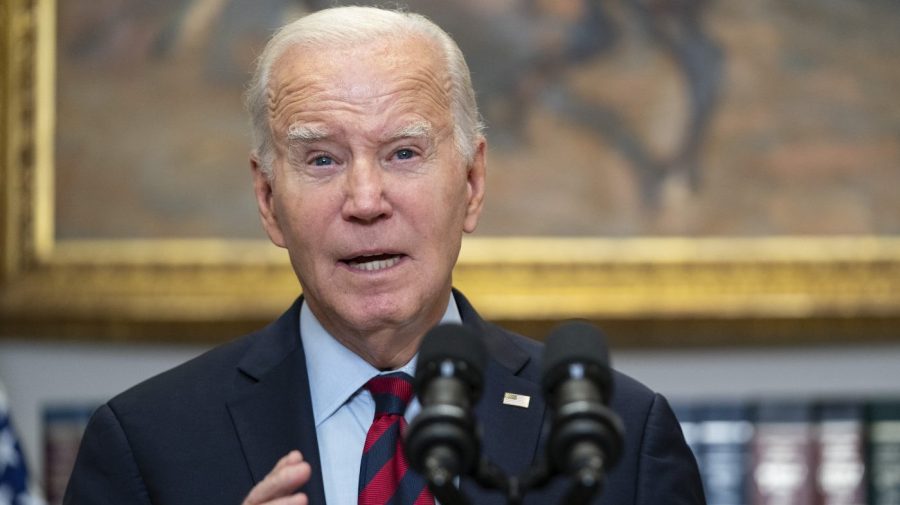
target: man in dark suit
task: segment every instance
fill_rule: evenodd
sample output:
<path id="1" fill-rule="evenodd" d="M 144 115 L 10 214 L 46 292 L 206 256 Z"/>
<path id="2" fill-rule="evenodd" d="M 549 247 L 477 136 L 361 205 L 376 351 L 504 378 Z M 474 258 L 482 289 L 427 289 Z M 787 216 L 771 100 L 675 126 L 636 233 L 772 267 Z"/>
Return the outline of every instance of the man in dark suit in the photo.
<path id="1" fill-rule="evenodd" d="M 391 429 L 401 430 L 420 408 L 415 398 L 402 412 L 381 416 L 376 381 L 414 372 L 419 344 L 426 331 L 440 322 L 460 322 L 482 335 L 490 355 L 485 373 L 485 390 L 475 412 L 483 428 L 483 453 L 508 473 L 519 474 L 540 457 L 546 412 L 539 390 L 540 345 L 484 322 L 461 293 L 452 290 L 451 275 L 464 233 L 475 231 L 484 198 L 485 146 L 467 67 L 455 44 L 442 30 L 418 15 L 367 8 L 339 8 L 322 11 L 289 24 L 273 37 L 260 59 L 247 99 L 257 139 L 250 161 L 262 224 L 273 243 L 287 249 L 304 294 L 284 315 L 268 327 L 219 348 L 133 388 L 99 408 L 87 428 L 66 496 L 66 504 L 191 504 L 214 503 L 276 504 L 435 503 L 398 452 L 385 453 L 386 465 L 372 468 L 370 449 Z M 703 504 L 697 468 L 666 400 L 624 375 L 616 374 L 612 406 L 625 422 L 625 455 L 609 476 L 601 504 Z M 475 504 L 501 504 L 504 498 L 463 478 L 459 485 Z M 527 503 L 558 503 L 567 484 L 560 480 Z M 528 406 L 503 402 L 507 392 L 532 398 Z"/>

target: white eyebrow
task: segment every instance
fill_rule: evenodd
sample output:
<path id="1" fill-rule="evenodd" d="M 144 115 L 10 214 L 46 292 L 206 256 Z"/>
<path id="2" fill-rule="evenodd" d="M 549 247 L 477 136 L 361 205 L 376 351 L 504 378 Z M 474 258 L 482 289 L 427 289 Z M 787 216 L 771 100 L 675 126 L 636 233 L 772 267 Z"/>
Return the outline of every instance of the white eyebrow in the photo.
<path id="1" fill-rule="evenodd" d="M 324 128 L 299 124 L 294 124 L 288 127 L 287 135 L 288 141 L 294 141 L 298 140 L 304 142 L 313 142 L 327 138 L 329 136 L 329 132 Z"/>
<path id="2" fill-rule="evenodd" d="M 430 122 L 423 120 L 419 120 L 402 126 L 387 136 L 387 140 L 393 140 L 407 138 L 427 138 L 433 135 L 433 128 Z"/>
<path id="3" fill-rule="evenodd" d="M 288 141 L 314 142 L 328 138 L 331 134 L 326 128 L 300 124 L 294 124 L 288 127 L 287 136 Z M 422 120 L 410 123 L 400 127 L 385 137 L 388 140 L 394 140 L 406 138 L 427 138 L 431 136 L 433 132 L 433 128 L 430 122 Z"/>

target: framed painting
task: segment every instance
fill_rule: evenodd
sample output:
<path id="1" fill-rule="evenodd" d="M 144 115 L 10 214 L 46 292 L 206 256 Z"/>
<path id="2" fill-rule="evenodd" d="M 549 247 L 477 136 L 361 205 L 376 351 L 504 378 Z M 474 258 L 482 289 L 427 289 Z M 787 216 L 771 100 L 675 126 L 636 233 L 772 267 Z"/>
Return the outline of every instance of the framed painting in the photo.
<path id="1" fill-rule="evenodd" d="M 487 318 L 539 338 L 561 319 L 585 318 L 603 325 L 616 345 L 756 344 L 897 339 L 900 335 L 900 141 L 900 68 L 886 61 L 900 44 L 900 8 L 890 2 L 818 2 L 806 0 L 752 2 L 585 1 L 408 2 L 454 34 L 468 57 L 490 141 L 488 203 L 478 234 L 466 238 L 453 281 Z M 249 135 L 239 102 L 256 53 L 275 26 L 320 6 L 314 1 L 167 0 L 163 2 L 0 0 L 0 141 L 0 233 L 0 335 L 16 337 L 221 341 L 262 325 L 276 317 L 301 292 L 284 253 L 266 241 L 257 222 L 247 166 Z"/>

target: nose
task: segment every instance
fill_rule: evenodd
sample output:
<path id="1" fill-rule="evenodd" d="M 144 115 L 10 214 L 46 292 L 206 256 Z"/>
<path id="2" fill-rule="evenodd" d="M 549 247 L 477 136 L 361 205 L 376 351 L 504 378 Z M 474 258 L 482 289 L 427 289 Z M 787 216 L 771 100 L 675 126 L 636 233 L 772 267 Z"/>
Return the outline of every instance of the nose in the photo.
<path id="1" fill-rule="evenodd" d="M 385 196 L 385 190 L 382 169 L 377 163 L 363 160 L 355 160 L 348 171 L 345 180 L 345 196 L 342 209 L 342 215 L 345 220 L 363 223 L 370 223 L 390 217 L 392 213 L 392 208 Z"/>

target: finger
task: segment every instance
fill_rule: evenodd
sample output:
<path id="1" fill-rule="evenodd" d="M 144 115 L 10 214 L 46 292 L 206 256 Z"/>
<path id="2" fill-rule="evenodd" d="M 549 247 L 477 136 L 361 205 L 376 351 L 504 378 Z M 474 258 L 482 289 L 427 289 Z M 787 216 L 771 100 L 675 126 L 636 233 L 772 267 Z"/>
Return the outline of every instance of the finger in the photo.
<path id="1" fill-rule="evenodd" d="M 288 464 L 278 469 L 274 469 L 260 482 L 252 489 L 245 502 L 248 505 L 253 505 L 288 496 L 295 492 L 297 488 L 301 486 L 307 482 L 311 473 L 311 467 L 306 461 L 293 464 Z"/>
<path id="2" fill-rule="evenodd" d="M 276 468 L 252 489 L 245 500 L 243 505 L 257 505 L 281 498 L 290 497 L 301 486 L 309 480 L 311 473 L 311 468 L 308 463 L 301 461 L 292 463 L 288 462 L 280 468 Z"/>
<path id="3" fill-rule="evenodd" d="M 297 494 L 280 498 L 274 500 L 268 501 L 260 505 L 308 505 L 308 499 L 306 495 L 302 493 L 297 493 Z"/>
<path id="4" fill-rule="evenodd" d="M 303 457 L 299 450 L 292 450 L 278 461 L 272 471 L 280 470 L 279 469 L 291 464 L 295 464 L 303 461 Z"/>

